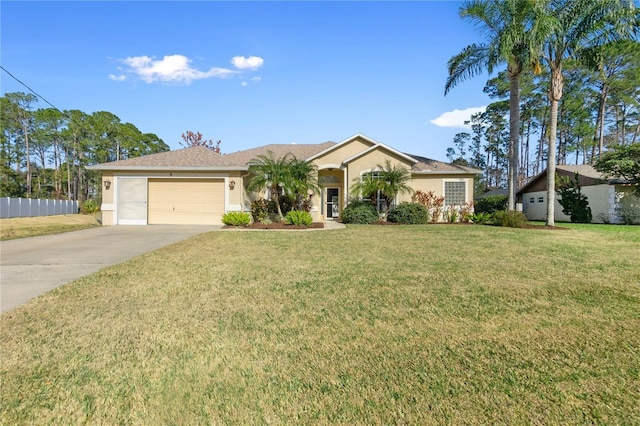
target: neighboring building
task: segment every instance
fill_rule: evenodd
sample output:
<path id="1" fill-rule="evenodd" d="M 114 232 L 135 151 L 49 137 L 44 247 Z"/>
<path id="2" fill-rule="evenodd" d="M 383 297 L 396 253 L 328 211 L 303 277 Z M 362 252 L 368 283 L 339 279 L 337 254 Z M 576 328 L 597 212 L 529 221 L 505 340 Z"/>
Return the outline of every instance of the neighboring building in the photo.
<path id="1" fill-rule="evenodd" d="M 103 186 L 102 205 L 103 225 L 148 224 L 220 224 L 222 215 L 229 211 L 250 211 L 250 205 L 259 195 L 246 190 L 251 177 L 247 164 L 258 156 L 272 152 L 277 157 L 291 154 L 297 158 L 311 161 L 318 167 L 318 182 L 322 192 L 314 194 L 311 214 L 316 221 L 337 219 L 348 200 L 349 189 L 354 179 L 377 170 L 376 166 L 388 159 L 394 164 L 399 164 L 411 170 L 412 178 L 409 184 L 414 189 L 446 196 L 447 203 L 456 205 L 473 202 L 473 178 L 480 170 L 446 163 L 400 152 L 361 134 L 357 134 L 339 143 L 329 142 L 318 144 L 274 144 L 222 155 L 203 147 L 194 147 L 92 166 L 89 169 L 101 171 Z M 398 202 L 411 200 L 411 195 L 398 196 Z"/>
<path id="2" fill-rule="evenodd" d="M 628 181 L 620 179 L 608 179 L 590 165 L 556 165 L 556 173 L 558 177 L 565 176 L 573 180 L 577 171 L 582 193 L 587 197 L 592 213 L 593 223 L 623 223 L 618 214 L 618 203 L 623 196 L 632 192 L 633 187 Z M 546 170 L 536 176 L 528 183 L 518 191 L 517 195 L 523 206 L 523 212 L 529 220 L 546 221 L 547 183 L 547 174 Z M 555 209 L 555 221 L 562 222 L 569 222 L 570 218 L 562 212 L 562 207 L 558 201 L 559 196 L 556 192 Z"/>

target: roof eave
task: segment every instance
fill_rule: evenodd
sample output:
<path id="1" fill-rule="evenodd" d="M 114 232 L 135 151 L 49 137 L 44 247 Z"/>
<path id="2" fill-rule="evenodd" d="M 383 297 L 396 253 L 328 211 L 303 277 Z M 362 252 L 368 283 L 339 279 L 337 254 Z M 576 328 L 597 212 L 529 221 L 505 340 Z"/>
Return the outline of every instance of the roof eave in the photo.
<path id="1" fill-rule="evenodd" d="M 436 175 L 445 174 L 458 175 L 462 174 L 467 175 L 474 175 L 481 174 L 482 172 L 478 170 L 479 171 L 448 171 L 432 170 L 429 170 L 425 171 L 413 171 L 410 173 L 417 175 Z"/>
<path id="2" fill-rule="evenodd" d="M 205 166 L 201 167 L 193 166 L 122 166 L 104 166 L 97 165 L 85 167 L 89 170 L 108 171 L 201 171 L 247 171 L 249 166 Z"/>

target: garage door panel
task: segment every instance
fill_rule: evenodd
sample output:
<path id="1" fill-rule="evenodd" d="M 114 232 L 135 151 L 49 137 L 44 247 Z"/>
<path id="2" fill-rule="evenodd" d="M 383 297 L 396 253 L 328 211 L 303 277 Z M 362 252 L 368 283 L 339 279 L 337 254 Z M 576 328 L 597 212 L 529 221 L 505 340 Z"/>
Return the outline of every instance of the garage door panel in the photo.
<path id="1" fill-rule="evenodd" d="M 224 179 L 149 179 L 149 224 L 220 224 L 222 215 L 224 211 Z"/>

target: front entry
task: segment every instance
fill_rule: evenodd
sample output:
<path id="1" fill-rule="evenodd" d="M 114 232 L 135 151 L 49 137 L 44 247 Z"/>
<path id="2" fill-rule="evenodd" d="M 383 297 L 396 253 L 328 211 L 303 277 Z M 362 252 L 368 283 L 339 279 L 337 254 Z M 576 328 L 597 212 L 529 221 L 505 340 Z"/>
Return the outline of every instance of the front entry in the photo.
<path id="1" fill-rule="evenodd" d="M 335 219 L 339 218 L 340 213 L 339 206 L 340 206 L 339 199 L 339 188 L 327 188 L 326 207 L 326 217 L 330 219 Z"/>

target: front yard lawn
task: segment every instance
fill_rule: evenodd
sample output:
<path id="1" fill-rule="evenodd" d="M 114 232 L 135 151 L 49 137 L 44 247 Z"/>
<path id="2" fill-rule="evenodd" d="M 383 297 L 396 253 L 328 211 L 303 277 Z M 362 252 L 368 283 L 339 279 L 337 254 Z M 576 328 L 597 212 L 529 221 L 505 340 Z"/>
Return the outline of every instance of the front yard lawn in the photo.
<path id="1" fill-rule="evenodd" d="M 60 288 L 1 316 L 0 424 L 226 424 L 230 423 L 343 424 L 640 424 L 640 227 L 585 227 L 565 230 L 514 229 L 485 226 L 425 226 L 351 226 L 345 230 L 295 233 L 281 232 L 211 232 L 130 260 Z"/>
<path id="2" fill-rule="evenodd" d="M 73 214 L 71 215 L 61 215 L 34 217 L 28 217 L 0 219 L 0 240 L 6 240 L 61 233 L 101 226 L 96 215 Z"/>

